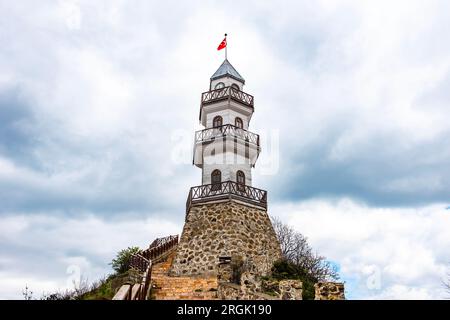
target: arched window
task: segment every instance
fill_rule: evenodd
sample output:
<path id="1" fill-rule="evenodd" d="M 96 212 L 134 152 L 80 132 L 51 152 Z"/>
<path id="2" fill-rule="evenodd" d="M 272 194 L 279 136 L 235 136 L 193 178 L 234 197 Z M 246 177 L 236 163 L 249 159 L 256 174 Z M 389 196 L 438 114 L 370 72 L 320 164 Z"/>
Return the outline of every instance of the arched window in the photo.
<path id="1" fill-rule="evenodd" d="M 236 173 L 236 179 L 239 191 L 245 191 L 245 175 L 243 171 L 239 170 Z"/>
<path id="2" fill-rule="evenodd" d="M 243 129 L 243 122 L 241 118 L 237 117 L 235 119 L 235 126 L 238 128 Z"/>
<path id="3" fill-rule="evenodd" d="M 216 127 L 214 128 L 222 126 L 223 120 L 221 116 L 216 116 L 215 118 L 214 116 L 213 123 L 213 127 Z"/>
<path id="4" fill-rule="evenodd" d="M 240 90 L 239 86 L 236 84 L 234 83 L 230 86 L 233 88 L 237 90 Z"/>
<path id="5" fill-rule="evenodd" d="M 221 171 L 217 169 L 216 169 L 212 171 L 211 176 L 211 181 L 212 187 L 211 185 L 211 190 L 216 191 L 221 189 Z"/>
<path id="6" fill-rule="evenodd" d="M 225 88 L 223 87 L 225 86 L 223 82 L 220 82 L 216 84 L 215 87 L 216 90 L 219 89 Z"/>

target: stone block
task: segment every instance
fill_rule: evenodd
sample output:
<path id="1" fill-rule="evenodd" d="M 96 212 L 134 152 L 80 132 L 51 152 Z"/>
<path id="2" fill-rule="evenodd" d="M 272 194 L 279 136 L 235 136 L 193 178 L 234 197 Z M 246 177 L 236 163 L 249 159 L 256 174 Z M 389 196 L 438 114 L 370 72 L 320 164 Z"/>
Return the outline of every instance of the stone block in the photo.
<path id="1" fill-rule="evenodd" d="M 302 282 L 299 280 L 281 280 L 279 283 L 279 291 L 281 300 L 302 300 Z"/>
<path id="2" fill-rule="evenodd" d="M 343 283 L 331 282 L 320 282 L 315 284 L 315 300 L 345 300 L 344 285 Z"/>

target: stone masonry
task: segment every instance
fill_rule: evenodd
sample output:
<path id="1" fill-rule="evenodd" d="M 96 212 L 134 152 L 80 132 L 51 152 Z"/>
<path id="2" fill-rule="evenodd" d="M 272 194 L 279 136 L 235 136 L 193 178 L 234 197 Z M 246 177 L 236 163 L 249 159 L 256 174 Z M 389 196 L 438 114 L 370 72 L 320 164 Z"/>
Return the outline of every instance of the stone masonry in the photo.
<path id="1" fill-rule="evenodd" d="M 343 283 L 331 282 L 320 282 L 315 284 L 315 300 L 345 300 L 344 285 Z"/>
<path id="2" fill-rule="evenodd" d="M 166 261 L 160 262 L 153 266 L 152 277 L 151 299 L 160 300 L 213 300 L 217 298 L 218 281 L 216 277 L 169 277 L 167 274 L 175 254 L 171 254 Z"/>
<path id="3" fill-rule="evenodd" d="M 269 273 L 274 261 L 281 259 L 281 249 L 269 217 L 266 210 L 254 207 L 232 200 L 223 202 L 211 203 L 193 206 L 188 213 L 175 258 L 171 267 L 169 275 L 174 276 L 218 275 L 219 258 L 223 258 L 240 256 L 244 259 L 251 259 L 260 275 L 265 275 Z"/>

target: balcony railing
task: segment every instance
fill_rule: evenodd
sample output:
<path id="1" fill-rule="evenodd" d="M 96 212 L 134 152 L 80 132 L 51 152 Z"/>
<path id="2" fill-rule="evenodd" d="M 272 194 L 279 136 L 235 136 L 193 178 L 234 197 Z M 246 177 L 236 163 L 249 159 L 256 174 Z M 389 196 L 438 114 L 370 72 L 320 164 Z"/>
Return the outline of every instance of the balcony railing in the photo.
<path id="1" fill-rule="evenodd" d="M 231 86 L 222 88 L 209 91 L 202 93 L 202 97 L 201 102 L 202 102 L 202 106 L 206 104 L 215 102 L 217 101 L 231 99 L 241 103 L 251 108 L 255 107 L 254 106 L 254 100 L 253 96 Z"/>
<path id="2" fill-rule="evenodd" d="M 226 182 L 196 186 L 191 188 L 187 199 L 186 208 L 186 215 L 187 215 L 191 206 L 195 204 L 208 202 L 213 200 L 232 199 L 236 199 L 267 209 L 267 191 L 242 184 L 232 181 L 226 181 Z"/>
<path id="3" fill-rule="evenodd" d="M 211 141 L 218 137 L 229 136 L 236 137 L 241 139 L 245 141 L 259 146 L 259 135 L 240 128 L 230 124 L 226 124 L 218 127 L 210 128 L 198 131 L 195 134 L 195 143 Z"/>

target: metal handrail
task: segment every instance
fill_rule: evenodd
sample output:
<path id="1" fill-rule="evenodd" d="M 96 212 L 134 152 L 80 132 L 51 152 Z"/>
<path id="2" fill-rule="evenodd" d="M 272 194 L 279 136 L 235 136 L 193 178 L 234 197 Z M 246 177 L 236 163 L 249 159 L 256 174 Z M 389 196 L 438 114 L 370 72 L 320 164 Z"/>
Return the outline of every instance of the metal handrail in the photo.
<path id="1" fill-rule="evenodd" d="M 212 140 L 218 137 L 227 136 L 227 135 L 240 138 L 245 141 L 259 146 L 260 142 L 259 135 L 238 127 L 234 125 L 230 124 L 226 124 L 221 126 L 196 131 L 195 136 L 195 141 L 196 143 L 200 142 L 204 142 Z"/>
<path id="2" fill-rule="evenodd" d="M 225 182 L 209 184 L 192 187 L 189 192 L 186 204 L 186 216 L 189 212 L 191 206 L 197 203 L 204 203 L 213 200 L 217 200 L 227 198 L 235 198 L 263 208 L 267 209 L 267 191 L 232 181 L 225 181 Z"/>
<path id="3" fill-rule="evenodd" d="M 254 98 L 253 96 L 242 91 L 232 86 L 228 86 L 223 88 L 212 90 L 202 93 L 202 97 L 201 102 L 202 105 L 222 100 L 228 99 L 232 99 L 252 108 L 254 107 Z"/>

